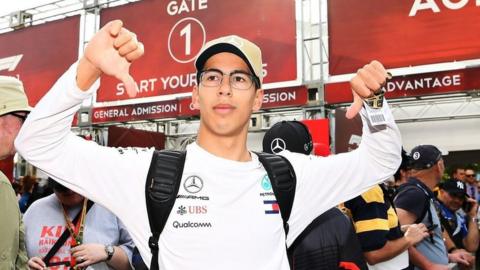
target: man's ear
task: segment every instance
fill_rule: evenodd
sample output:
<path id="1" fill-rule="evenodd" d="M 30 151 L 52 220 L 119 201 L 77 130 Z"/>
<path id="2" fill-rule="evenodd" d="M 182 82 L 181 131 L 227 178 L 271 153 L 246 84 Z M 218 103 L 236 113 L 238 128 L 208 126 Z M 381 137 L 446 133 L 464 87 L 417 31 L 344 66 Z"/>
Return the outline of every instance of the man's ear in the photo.
<path id="1" fill-rule="evenodd" d="M 255 95 L 255 97 L 252 109 L 253 111 L 257 111 L 260 110 L 261 106 L 262 106 L 264 93 L 263 89 L 257 89 Z"/>
<path id="2" fill-rule="evenodd" d="M 192 92 L 192 102 L 193 108 L 198 110 L 200 109 L 199 100 L 199 93 L 198 93 L 199 91 L 197 86 L 194 86 Z"/>

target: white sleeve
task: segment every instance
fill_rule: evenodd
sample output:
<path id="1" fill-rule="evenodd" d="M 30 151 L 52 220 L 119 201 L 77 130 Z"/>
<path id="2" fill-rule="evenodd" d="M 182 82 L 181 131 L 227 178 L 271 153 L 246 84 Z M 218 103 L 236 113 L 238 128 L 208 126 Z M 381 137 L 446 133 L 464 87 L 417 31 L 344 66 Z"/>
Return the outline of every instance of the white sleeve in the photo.
<path id="1" fill-rule="evenodd" d="M 137 149 L 133 148 L 121 149 L 100 146 L 94 142 L 84 140 L 71 132 L 71 124 L 74 116 L 84 99 L 88 98 L 95 92 L 99 85 L 98 81 L 86 92 L 81 91 L 76 84 L 76 76 L 77 64 L 73 64 L 69 69 L 55 84 L 52 88 L 41 100 L 27 118 L 15 141 L 15 147 L 22 157 L 67 187 L 102 205 L 124 220 L 126 212 L 143 212 L 143 209 L 139 211 L 124 211 L 124 209 L 138 206 L 145 208 L 144 184 L 150 163 L 153 149 Z"/>
<path id="2" fill-rule="evenodd" d="M 392 176 L 396 171 L 401 161 L 401 136 L 386 101 L 382 109 L 387 121 L 387 125 L 378 130 L 369 125 L 363 108 L 361 112 L 363 127 L 362 141 L 358 149 L 348 153 L 343 153 L 326 157 L 309 156 L 285 151 L 280 153 L 290 161 L 294 168 L 297 179 L 297 183 L 293 207 L 289 221 L 290 230 L 288 234 L 287 244 L 290 245 L 301 232 L 320 214 L 344 201 L 348 200 L 359 195 L 367 190 L 372 186 L 381 182 Z"/>

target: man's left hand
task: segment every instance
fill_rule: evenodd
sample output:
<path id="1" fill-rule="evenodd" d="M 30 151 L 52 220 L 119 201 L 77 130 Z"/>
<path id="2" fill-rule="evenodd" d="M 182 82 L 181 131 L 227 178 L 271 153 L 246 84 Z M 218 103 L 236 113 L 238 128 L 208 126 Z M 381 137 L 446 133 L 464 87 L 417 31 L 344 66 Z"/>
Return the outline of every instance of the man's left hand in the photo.
<path id="1" fill-rule="evenodd" d="M 374 60 L 357 71 L 357 73 L 350 81 L 354 99 L 352 105 L 348 109 L 346 115 L 347 119 L 351 119 L 355 117 L 361 109 L 363 105 L 363 99 L 370 97 L 379 92 L 385 83 L 389 75 L 383 66 L 379 61 Z"/>
<path id="2" fill-rule="evenodd" d="M 108 255 L 105 250 L 105 246 L 102 244 L 92 243 L 88 243 L 90 244 L 85 244 L 79 245 L 71 249 L 72 256 L 76 258 L 77 266 L 82 267 L 86 267 L 90 265 L 105 261 Z"/>

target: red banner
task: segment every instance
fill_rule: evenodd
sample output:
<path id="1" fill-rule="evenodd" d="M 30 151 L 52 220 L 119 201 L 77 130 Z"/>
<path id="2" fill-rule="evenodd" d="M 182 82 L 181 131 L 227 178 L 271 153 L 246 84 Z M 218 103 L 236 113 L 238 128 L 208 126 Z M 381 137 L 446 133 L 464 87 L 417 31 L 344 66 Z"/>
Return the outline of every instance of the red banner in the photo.
<path id="1" fill-rule="evenodd" d="M 306 104 L 308 100 L 308 92 L 306 86 L 300 86 L 296 87 L 290 87 L 275 89 L 265 90 L 263 100 L 262 109 L 276 108 L 283 107 L 297 106 L 301 106 Z"/>
<path id="2" fill-rule="evenodd" d="M 52 87 L 54 83 L 78 57 L 79 33 L 79 15 L 65 19 L 29 27 L 0 35 L 0 75 L 15 76 L 19 78 L 23 83 L 31 106 L 34 106 L 40 99 Z"/>
<path id="3" fill-rule="evenodd" d="M 178 100 L 165 101 L 130 105 L 106 107 L 100 107 L 92 109 L 92 123 L 119 122 L 154 119 L 160 119 L 164 118 L 175 117 L 178 115 L 179 109 Z"/>
<path id="4" fill-rule="evenodd" d="M 208 0 L 185 1 L 145 0 L 139 2 L 101 10 L 101 25 L 113 19 L 123 19 L 126 28 L 136 33 L 140 41 L 144 43 L 146 54 L 132 65 L 131 72 L 140 89 L 137 98 L 190 92 L 196 83 L 196 77 L 193 61 L 205 42 L 220 36 L 235 34 L 251 40 L 261 47 L 263 55 L 265 83 L 290 81 L 297 80 L 296 37 L 295 0 L 257 0 L 249 4 L 242 1 Z M 122 84 L 113 78 L 103 77 L 100 90 L 96 99 L 100 102 L 129 99 Z"/>
<path id="5" fill-rule="evenodd" d="M 148 131 L 131 128 L 125 128 L 113 126 L 108 126 L 108 146 L 113 147 L 136 147 L 147 148 L 153 147 L 156 149 L 165 149 L 165 135 L 164 133 Z"/>
<path id="6" fill-rule="evenodd" d="M 397 98 L 417 96 L 424 96 L 471 90 L 480 88 L 480 68 L 475 68 L 471 69 L 467 69 L 411 75 L 407 76 L 395 77 L 386 84 L 385 88 L 387 98 Z M 339 83 L 325 84 L 325 101 L 327 104 L 346 103 L 353 100 L 349 82 L 341 82 Z"/>
<path id="7" fill-rule="evenodd" d="M 330 74 L 334 75 L 352 73 L 370 61 L 376 59 L 380 61 L 388 68 L 393 68 L 480 58 L 480 36 L 477 31 L 480 27 L 480 2 L 476 0 L 414 0 L 410 1 L 400 0 L 369 0 L 363 1 L 341 0 L 328 1 L 329 52 Z"/>
<path id="8" fill-rule="evenodd" d="M 97 107 L 92 110 L 92 123 L 121 122 L 154 119 L 158 119 L 174 117 L 189 117 L 199 115 L 199 110 L 193 109 L 191 96 L 178 99 L 157 102 L 107 107 Z M 307 104 L 307 89 L 304 85 L 297 87 L 293 87 L 265 90 L 263 101 L 262 109 L 295 106 L 302 106 Z"/>
<path id="9" fill-rule="evenodd" d="M 187 97 L 179 99 L 179 104 L 180 108 L 178 117 L 187 117 L 196 116 L 200 114 L 200 111 L 193 108 L 192 99 L 191 97 Z"/>

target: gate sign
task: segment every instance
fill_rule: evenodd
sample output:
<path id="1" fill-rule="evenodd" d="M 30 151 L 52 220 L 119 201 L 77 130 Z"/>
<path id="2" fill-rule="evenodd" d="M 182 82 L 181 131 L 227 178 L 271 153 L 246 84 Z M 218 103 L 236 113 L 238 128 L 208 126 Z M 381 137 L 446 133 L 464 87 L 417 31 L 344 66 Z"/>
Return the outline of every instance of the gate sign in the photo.
<path id="1" fill-rule="evenodd" d="M 480 58 L 480 37 L 478 30 L 480 26 L 480 0 L 366 0 L 362 1 L 342 0 L 328 1 L 329 50 L 330 75 L 353 73 L 367 63 L 375 59 L 380 61 L 388 68 L 394 68 L 464 60 Z"/>
<path id="2" fill-rule="evenodd" d="M 386 98 L 396 98 L 420 96 L 434 95 L 472 90 L 480 88 L 480 68 L 467 69 L 419 74 L 405 76 L 395 77 L 391 80 L 387 82 L 384 88 Z M 329 104 L 345 103 L 353 100 L 351 89 L 349 82 L 325 84 L 325 102 Z"/>
<path id="3" fill-rule="evenodd" d="M 178 100 L 174 100 L 164 101 L 148 103 L 127 105 L 120 106 L 102 107 L 93 108 L 92 113 L 92 123 L 121 122 L 156 119 L 175 117 L 178 115 L 179 109 Z"/>
<path id="4" fill-rule="evenodd" d="M 56 80 L 61 76 L 78 57 L 79 33 L 80 16 L 74 16 L 68 18 L 35 26 L 25 27 L 27 28 L 6 33 L 0 35 L 0 75 L 14 76 L 19 78 L 22 81 L 31 106 L 35 106 L 36 104 L 46 93 L 53 85 Z"/>
<path id="5" fill-rule="evenodd" d="M 121 19 L 127 29 L 136 33 L 138 38 L 145 46 L 145 55 L 133 63 L 130 71 L 139 86 L 138 98 L 150 97 L 190 92 L 196 83 L 194 60 L 203 45 L 209 40 L 222 36 L 234 34 L 241 36 L 254 42 L 262 49 L 263 62 L 264 83 L 290 82 L 297 84 L 296 32 L 295 5 L 295 0 L 263 0 L 247 1 L 205 0 L 146 0 L 125 5 L 101 10 L 101 24 L 116 19 Z M 115 79 L 106 76 L 102 77 L 101 88 L 97 95 L 97 101 L 102 102 L 129 99 L 122 83 Z"/>
<path id="6" fill-rule="evenodd" d="M 260 108 L 264 109 L 284 107 L 293 106 L 301 106 L 307 104 L 308 96 L 308 89 L 304 86 L 299 86 L 297 87 L 292 87 L 275 89 L 265 90 L 264 93 L 262 107 Z"/>

